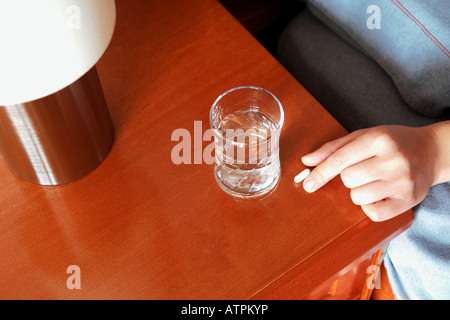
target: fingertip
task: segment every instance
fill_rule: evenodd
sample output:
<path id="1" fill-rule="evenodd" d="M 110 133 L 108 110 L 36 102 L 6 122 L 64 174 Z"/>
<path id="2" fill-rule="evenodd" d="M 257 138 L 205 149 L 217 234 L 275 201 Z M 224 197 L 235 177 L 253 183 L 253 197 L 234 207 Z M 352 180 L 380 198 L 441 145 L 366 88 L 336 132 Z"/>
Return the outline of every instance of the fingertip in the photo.
<path id="1" fill-rule="evenodd" d="M 318 164 L 317 161 L 316 159 L 315 161 L 313 154 L 307 154 L 301 158 L 302 163 L 306 166 L 316 166 Z"/>
<path id="2" fill-rule="evenodd" d="M 314 180 L 310 178 L 306 178 L 304 181 L 303 186 L 304 190 L 309 193 L 311 193 L 317 190 L 317 185 L 314 181 Z"/>
<path id="3" fill-rule="evenodd" d="M 308 165 L 307 162 L 308 164 L 308 156 L 310 155 L 306 155 L 302 157 L 301 156 L 301 160 L 303 164 Z"/>
<path id="4" fill-rule="evenodd" d="M 380 222 L 388 220 L 396 216 L 405 211 L 403 208 L 400 208 L 401 201 L 397 201 L 389 198 L 388 199 L 384 199 L 380 201 L 366 205 L 360 206 L 364 212 L 372 221 L 376 222 Z"/>
<path id="5" fill-rule="evenodd" d="M 373 204 L 361 205 L 361 207 L 363 211 L 372 221 L 376 222 L 380 222 L 379 214 L 378 205 L 375 205 L 375 203 L 371 203 Z"/>

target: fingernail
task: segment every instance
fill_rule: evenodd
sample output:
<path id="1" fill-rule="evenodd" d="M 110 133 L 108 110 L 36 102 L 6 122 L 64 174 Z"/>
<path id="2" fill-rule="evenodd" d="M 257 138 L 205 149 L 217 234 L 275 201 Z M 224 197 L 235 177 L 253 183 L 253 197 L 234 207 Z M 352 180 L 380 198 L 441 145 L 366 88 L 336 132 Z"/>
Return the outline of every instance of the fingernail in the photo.
<path id="1" fill-rule="evenodd" d="M 309 155 L 309 154 L 302 157 L 301 158 L 302 163 L 305 163 L 306 160 L 307 162 Z"/>
<path id="2" fill-rule="evenodd" d="M 303 186 L 305 191 L 310 192 L 311 192 L 315 191 L 316 187 L 316 186 L 315 182 L 311 179 L 309 179 L 307 178 L 304 182 Z"/>

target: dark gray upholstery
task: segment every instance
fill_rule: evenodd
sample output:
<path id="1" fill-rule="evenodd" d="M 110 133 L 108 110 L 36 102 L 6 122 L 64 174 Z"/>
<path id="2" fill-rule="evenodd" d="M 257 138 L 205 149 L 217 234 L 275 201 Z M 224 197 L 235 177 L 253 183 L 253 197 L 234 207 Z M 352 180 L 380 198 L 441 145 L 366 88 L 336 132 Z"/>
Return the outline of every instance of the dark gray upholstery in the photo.
<path id="1" fill-rule="evenodd" d="M 278 47 L 278 59 L 297 79 L 347 130 L 352 131 L 363 128 L 386 124 L 399 124 L 411 126 L 423 126 L 439 121 L 450 119 L 450 111 L 437 118 L 430 118 L 415 111 L 406 104 L 389 76 L 371 59 L 350 45 L 313 16 L 307 8 L 293 19 L 281 36 Z"/>

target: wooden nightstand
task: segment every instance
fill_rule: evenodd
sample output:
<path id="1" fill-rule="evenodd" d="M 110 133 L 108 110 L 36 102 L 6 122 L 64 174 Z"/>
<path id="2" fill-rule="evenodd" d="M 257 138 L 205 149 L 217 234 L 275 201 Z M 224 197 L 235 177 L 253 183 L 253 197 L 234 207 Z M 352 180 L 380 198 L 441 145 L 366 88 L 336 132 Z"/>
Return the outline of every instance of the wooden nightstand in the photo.
<path id="1" fill-rule="evenodd" d="M 386 222 L 373 223 L 350 199 L 348 191 L 337 178 L 315 194 L 308 194 L 292 180 L 302 168 L 300 157 L 329 140 L 347 133 L 296 80 L 215 0 L 128 1 L 117 0 L 117 27 L 112 43 L 97 67 L 116 130 L 115 142 L 109 156 L 96 170 L 78 181 L 57 188 L 42 188 L 20 180 L 1 162 L 0 237 L 0 299 L 256 299 L 351 298 L 367 297 L 367 265 L 379 263 L 379 250 L 411 224 L 412 213 L 408 212 Z M 227 196 L 215 183 L 212 164 L 173 164 L 170 152 L 178 142 L 171 139 L 174 130 L 183 128 L 194 134 L 194 121 L 201 121 L 203 131 L 209 128 L 209 110 L 217 95 L 238 85 L 254 85 L 268 89 L 280 99 L 285 111 L 285 124 L 281 133 L 280 148 L 282 175 L 280 183 L 273 193 L 258 201 L 239 201 Z M 69 276 L 65 270 L 75 264 L 81 271 L 81 289 L 69 289 L 66 282 Z M 206 147 L 211 141 L 192 142 L 192 154 Z"/>

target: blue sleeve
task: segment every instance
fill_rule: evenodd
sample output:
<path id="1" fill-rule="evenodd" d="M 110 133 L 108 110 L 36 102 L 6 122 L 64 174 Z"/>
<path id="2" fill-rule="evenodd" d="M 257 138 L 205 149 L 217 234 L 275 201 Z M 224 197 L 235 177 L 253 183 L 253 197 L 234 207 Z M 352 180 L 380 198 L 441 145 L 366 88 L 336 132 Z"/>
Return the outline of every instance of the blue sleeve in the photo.
<path id="1" fill-rule="evenodd" d="M 395 294 L 398 299 L 405 298 L 415 300 L 450 300 L 450 182 L 433 186 L 426 198 L 417 206 L 413 209 L 415 217 L 411 227 L 389 243 L 384 261 L 390 283 Z"/>

